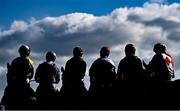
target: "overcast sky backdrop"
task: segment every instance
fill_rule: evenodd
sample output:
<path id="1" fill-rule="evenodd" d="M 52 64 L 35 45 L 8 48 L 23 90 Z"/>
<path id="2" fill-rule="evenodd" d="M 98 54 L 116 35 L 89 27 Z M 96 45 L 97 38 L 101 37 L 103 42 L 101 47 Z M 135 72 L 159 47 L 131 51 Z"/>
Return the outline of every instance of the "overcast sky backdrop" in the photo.
<path id="1" fill-rule="evenodd" d="M 99 57 L 99 51 L 102 46 L 105 45 L 109 46 L 111 50 L 110 58 L 114 61 L 117 69 L 119 61 L 124 57 L 124 48 L 127 43 L 134 43 L 137 49 L 136 55 L 148 63 L 154 54 L 153 50 L 153 45 L 158 42 L 161 42 L 166 44 L 168 52 L 171 53 L 175 61 L 175 71 L 176 79 L 180 78 L 180 29 L 180 1 L 178 0 L 126 0 L 0 0 L 0 73 L 0 98 L 6 85 L 6 66 L 7 62 L 11 62 L 15 57 L 19 56 L 17 50 L 21 44 L 27 44 L 32 48 L 31 57 L 34 62 L 36 68 L 38 64 L 44 61 L 45 53 L 50 50 L 57 52 L 57 63 L 59 67 L 64 66 L 67 60 L 72 57 L 72 49 L 76 46 L 81 46 L 84 50 L 84 59 L 87 63 L 87 75 L 88 73 L 88 69 L 91 65 L 93 61 Z M 85 83 L 88 89 L 89 81 L 88 74 L 85 79 Z M 32 87 L 35 89 L 37 84 L 32 83 Z M 57 87 L 61 88 L 61 82 Z"/>

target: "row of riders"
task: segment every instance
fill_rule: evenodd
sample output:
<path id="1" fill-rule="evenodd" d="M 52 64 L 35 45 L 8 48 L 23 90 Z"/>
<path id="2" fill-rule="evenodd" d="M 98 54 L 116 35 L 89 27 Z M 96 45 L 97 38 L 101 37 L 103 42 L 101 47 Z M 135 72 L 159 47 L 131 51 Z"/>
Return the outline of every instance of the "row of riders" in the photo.
<path id="1" fill-rule="evenodd" d="M 73 50 L 73 57 L 67 61 L 65 68 L 61 67 L 62 77 L 62 86 L 60 91 L 54 86 L 60 82 L 60 70 L 55 63 L 56 57 L 55 52 L 50 51 L 46 53 L 46 61 L 40 64 L 37 68 L 35 74 L 35 81 L 39 84 L 35 92 L 30 86 L 30 82 L 34 75 L 34 68 L 32 60 L 29 57 L 31 49 L 26 45 L 20 46 L 19 51 L 20 56 L 13 60 L 11 64 L 7 63 L 7 85 L 5 89 L 4 94 L 1 101 L 1 108 L 8 109 L 58 109 L 85 108 L 102 108 L 109 105 L 115 104 L 114 99 L 117 98 L 124 104 L 134 104 L 137 100 L 143 103 L 146 99 L 146 102 L 151 102 L 156 98 L 162 99 L 167 92 L 170 93 L 168 89 L 171 83 L 171 80 L 174 76 L 174 63 L 173 59 L 170 54 L 166 53 L 166 46 L 160 43 L 156 43 L 153 50 L 155 54 L 149 64 L 147 64 L 135 55 L 136 49 L 133 44 L 127 44 L 125 47 L 125 56 L 120 62 L 116 73 L 115 69 L 115 65 L 109 57 L 110 51 L 110 47 L 103 46 L 100 51 L 100 57 L 94 61 L 89 70 L 90 82 L 90 86 L 88 90 L 85 88 L 83 80 L 86 70 L 86 63 L 83 59 L 83 51 L 81 47 L 75 47 Z"/>

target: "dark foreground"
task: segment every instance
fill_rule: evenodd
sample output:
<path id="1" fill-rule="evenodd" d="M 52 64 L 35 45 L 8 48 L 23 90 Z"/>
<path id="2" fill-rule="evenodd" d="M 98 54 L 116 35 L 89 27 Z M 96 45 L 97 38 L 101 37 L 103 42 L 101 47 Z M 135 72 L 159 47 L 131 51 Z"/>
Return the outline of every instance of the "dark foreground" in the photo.
<path id="1" fill-rule="evenodd" d="M 15 104 L 8 108 L 9 109 L 13 109 L 34 110 L 133 110 L 155 110 L 153 109 L 169 110 L 180 109 L 180 80 L 175 80 L 177 81 L 169 82 L 147 82 L 149 81 L 142 82 L 136 83 L 138 82 L 133 82 L 129 83 L 125 82 L 120 82 L 116 83 L 109 93 L 106 94 L 102 92 L 103 93 L 97 96 L 87 96 L 83 97 L 73 96 L 63 96 L 60 94 L 56 99 L 50 100 L 45 99 L 43 103 L 37 101 L 29 102 L 28 105 L 26 101 L 20 104 L 16 105 Z"/>

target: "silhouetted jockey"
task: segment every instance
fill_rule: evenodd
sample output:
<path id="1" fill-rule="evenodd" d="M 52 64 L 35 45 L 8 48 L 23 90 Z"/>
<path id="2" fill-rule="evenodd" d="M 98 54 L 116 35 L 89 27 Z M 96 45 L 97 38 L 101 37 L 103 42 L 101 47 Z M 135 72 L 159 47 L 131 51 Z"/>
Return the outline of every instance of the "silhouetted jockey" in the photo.
<path id="1" fill-rule="evenodd" d="M 92 66 L 91 66 L 89 71 L 90 81 L 90 86 L 89 90 L 90 96 L 106 96 L 106 97 L 111 95 L 112 87 L 113 81 L 114 83 L 116 73 L 115 70 L 115 65 L 113 61 L 109 58 L 108 57 L 110 53 L 110 48 L 105 46 L 101 48 L 100 53 L 100 58 L 99 58 L 93 62 Z"/>
<path id="2" fill-rule="evenodd" d="M 73 51 L 73 57 L 69 60 L 68 60 L 66 64 L 65 69 L 65 71 L 63 67 L 61 68 L 63 69 L 61 69 L 63 73 L 62 76 L 62 84 L 61 90 L 60 92 L 62 96 L 63 94 L 63 97 L 73 97 L 86 96 L 87 90 L 84 85 L 83 79 L 85 75 L 86 69 L 86 63 L 83 59 L 82 57 L 83 53 L 83 52 L 82 48 L 78 47 L 75 47 Z"/>
<path id="3" fill-rule="evenodd" d="M 141 96 L 142 91 L 143 83 L 142 83 L 145 77 L 144 74 L 143 64 L 141 60 L 141 59 L 136 56 L 135 55 L 136 49 L 134 45 L 132 44 L 127 44 L 125 47 L 125 54 L 126 56 L 120 61 L 117 72 L 116 83 L 116 92 L 117 96 L 118 96 L 126 101 L 133 102 L 131 101 L 136 99 L 132 99 L 130 99 L 133 98 L 138 97 L 136 98 L 140 99 L 139 96 Z"/>
<path id="4" fill-rule="evenodd" d="M 166 46 L 164 44 L 159 43 L 155 44 L 153 50 L 156 54 L 154 55 L 152 59 L 147 66 L 144 62 L 144 66 L 146 67 L 146 73 L 149 75 L 150 79 L 149 91 L 151 94 L 151 96 L 159 100 L 160 100 L 161 104 L 163 102 L 167 103 L 167 100 L 171 99 L 173 94 L 172 88 L 172 84 L 171 80 L 174 76 L 174 62 L 172 56 L 166 52 Z M 155 101 L 158 102 L 160 101 Z"/>
<path id="5" fill-rule="evenodd" d="M 142 80 L 144 76 L 143 73 L 144 72 L 143 65 L 141 59 L 136 56 L 135 57 L 135 52 L 136 50 L 133 44 L 127 44 L 125 47 L 125 55 L 126 55 L 120 62 L 118 67 L 117 76 L 117 80 L 124 80 L 137 81 Z"/>
<path id="6" fill-rule="evenodd" d="M 35 94 L 33 90 L 30 86 L 30 82 L 28 82 L 32 79 L 34 72 L 34 68 L 32 60 L 29 58 L 30 52 L 30 48 L 26 45 L 22 45 L 19 49 L 20 57 L 18 57 L 12 61 L 11 66 L 8 62 L 7 66 L 8 70 L 7 75 L 7 86 L 5 90 L 4 95 L 1 102 L 2 105 L 5 105 L 5 109 L 18 109 L 29 108 L 33 106 L 29 106 L 33 100 L 33 99 L 35 96 Z"/>
<path id="7" fill-rule="evenodd" d="M 35 81 L 39 84 L 36 90 L 37 100 L 41 108 L 42 107 L 48 107 L 56 104 L 58 98 L 57 98 L 59 94 L 59 91 L 55 88 L 55 84 L 58 84 L 60 81 L 60 72 L 58 68 L 54 62 L 55 62 L 56 58 L 56 54 L 54 52 L 50 51 L 46 53 L 46 61 L 40 64 L 37 69 L 35 75 Z"/>
<path id="8" fill-rule="evenodd" d="M 154 45 L 153 51 L 156 53 L 153 57 L 151 61 L 150 61 L 148 65 L 147 66 L 144 62 L 144 65 L 146 68 L 147 73 L 150 75 L 153 80 L 162 81 L 171 81 L 171 79 L 175 77 L 174 72 L 174 61 L 171 55 L 166 52 L 166 46 L 164 44 L 158 43 Z"/>

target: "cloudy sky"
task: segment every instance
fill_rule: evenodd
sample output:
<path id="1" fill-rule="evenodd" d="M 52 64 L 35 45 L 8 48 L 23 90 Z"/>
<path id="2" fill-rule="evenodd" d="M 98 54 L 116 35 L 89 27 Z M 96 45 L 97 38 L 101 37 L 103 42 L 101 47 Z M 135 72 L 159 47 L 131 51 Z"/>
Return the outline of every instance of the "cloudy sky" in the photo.
<path id="1" fill-rule="evenodd" d="M 87 63 L 87 75 L 85 79 L 85 83 L 87 87 L 89 86 L 88 70 L 94 60 L 99 57 L 99 51 L 102 46 L 106 45 L 111 48 L 111 53 L 110 57 L 115 63 L 117 69 L 119 61 L 124 57 L 124 48 L 127 43 L 134 43 L 137 49 L 136 55 L 148 63 L 154 54 L 152 50 L 154 43 L 161 42 L 166 44 L 168 52 L 171 53 L 175 61 L 175 71 L 176 79 L 180 78 L 180 29 L 180 0 L 102 0 L 37 0 L 0 0 L 0 77 L 0 95 L 1 97 L 6 85 L 6 66 L 7 62 L 11 62 L 15 57 L 19 56 L 17 50 L 21 44 L 26 44 L 30 46 L 32 51 L 31 53 L 31 57 L 34 62 L 36 68 L 38 64 L 44 61 L 45 53 L 50 50 L 57 52 L 57 63 L 59 67 L 64 66 L 67 60 L 72 57 L 72 49 L 76 46 L 81 46 L 84 50 L 84 59 Z M 35 89 L 38 84 L 32 83 L 32 87 Z M 61 82 L 57 87 L 61 88 Z"/>

